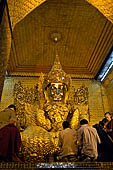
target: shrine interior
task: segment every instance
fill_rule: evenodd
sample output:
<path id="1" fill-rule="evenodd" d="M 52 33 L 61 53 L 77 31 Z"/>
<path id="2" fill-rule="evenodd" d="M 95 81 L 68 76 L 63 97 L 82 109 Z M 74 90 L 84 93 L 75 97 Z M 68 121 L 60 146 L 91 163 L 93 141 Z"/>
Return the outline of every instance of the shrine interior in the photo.
<path id="1" fill-rule="evenodd" d="M 25 0 L 0 0 L 0 100 L 0 111 L 2 110 L 11 104 L 15 104 L 17 108 L 17 119 L 26 130 L 21 133 L 23 145 L 22 151 L 25 159 L 28 160 L 43 161 L 45 155 L 52 154 L 58 150 L 57 143 L 58 132 L 62 129 L 62 122 L 65 120 L 70 120 L 71 128 L 78 129 L 80 125 L 80 120 L 84 118 L 88 120 L 91 126 L 97 123 L 104 118 L 104 113 L 109 112 L 113 114 L 113 4 L 111 0 L 105 2 L 100 0 L 31 0 L 33 1 Z"/>

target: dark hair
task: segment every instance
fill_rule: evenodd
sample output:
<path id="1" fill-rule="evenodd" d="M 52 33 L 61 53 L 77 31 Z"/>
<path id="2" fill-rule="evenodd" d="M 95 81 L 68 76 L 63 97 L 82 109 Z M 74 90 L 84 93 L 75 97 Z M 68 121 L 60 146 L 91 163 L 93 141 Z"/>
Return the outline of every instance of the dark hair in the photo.
<path id="1" fill-rule="evenodd" d="M 108 114 L 111 116 L 112 116 L 110 112 L 106 112 L 104 115 L 104 116 Z"/>
<path id="2" fill-rule="evenodd" d="M 62 124 L 64 129 L 68 128 L 69 126 L 69 122 L 68 121 L 64 121 L 63 124 Z"/>
<path id="3" fill-rule="evenodd" d="M 7 107 L 9 108 L 13 108 L 15 112 L 16 110 L 16 106 L 13 104 L 12 104 Z"/>
<path id="4" fill-rule="evenodd" d="M 82 119 L 80 122 L 80 125 L 88 124 L 88 121 L 86 119 Z"/>

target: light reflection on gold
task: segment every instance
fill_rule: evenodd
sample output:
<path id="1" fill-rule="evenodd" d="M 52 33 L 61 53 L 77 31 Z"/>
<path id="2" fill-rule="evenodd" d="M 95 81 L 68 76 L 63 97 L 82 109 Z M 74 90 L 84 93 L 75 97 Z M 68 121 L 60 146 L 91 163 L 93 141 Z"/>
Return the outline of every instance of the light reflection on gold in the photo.
<path id="1" fill-rule="evenodd" d="M 71 78 L 63 71 L 58 58 L 57 58 L 50 72 L 46 78 L 44 78 L 42 72 L 39 81 L 34 88 L 28 89 L 27 87 L 23 87 L 21 83 L 15 84 L 14 92 L 15 100 L 15 104 L 17 108 L 17 117 L 20 122 L 20 125 L 25 127 L 25 131 L 21 132 L 22 140 L 22 153 L 24 156 L 25 161 L 33 161 L 35 160 L 40 162 L 45 160 L 45 156 L 49 154 L 53 154 L 59 151 L 58 142 L 58 136 L 59 132 L 63 129 L 62 125 L 63 121 L 67 120 L 70 122 L 71 128 L 76 129 L 79 127 L 79 123 L 80 119 L 85 118 L 89 119 L 88 106 L 88 89 L 84 86 L 82 86 L 75 91 L 75 88 L 71 94 L 71 89 L 73 89 L 71 85 Z M 65 78 L 61 79 L 61 77 L 62 76 Z M 64 100 L 65 96 L 67 98 Z M 46 96 L 45 93 L 43 93 L 46 92 Z M 56 76 L 57 73 L 57 78 Z M 55 86 L 55 91 L 54 89 Z"/>

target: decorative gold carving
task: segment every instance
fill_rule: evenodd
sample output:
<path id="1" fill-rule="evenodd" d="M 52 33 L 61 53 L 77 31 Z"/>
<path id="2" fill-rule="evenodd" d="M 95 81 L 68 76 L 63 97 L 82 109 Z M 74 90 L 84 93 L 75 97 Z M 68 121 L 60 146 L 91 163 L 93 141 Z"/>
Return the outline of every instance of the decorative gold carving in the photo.
<path id="1" fill-rule="evenodd" d="M 71 124 L 71 128 L 74 129 L 78 129 L 79 123 L 79 117 L 80 113 L 78 108 L 74 111 L 70 124 Z"/>
<path id="2" fill-rule="evenodd" d="M 49 35 L 49 38 L 55 43 L 57 43 L 62 40 L 62 34 L 60 32 L 56 31 L 52 31 Z"/>
<path id="3" fill-rule="evenodd" d="M 88 88 L 83 85 L 82 87 L 81 85 L 81 87 L 76 90 L 78 91 L 75 91 L 74 96 L 74 103 L 75 103 L 74 107 L 78 109 L 79 109 L 79 120 L 84 119 L 90 120 L 88 119 L 90 119 L 89 115 L 88 104 Z"/>
<path id="4" fill-rule="evenodd" d="M 11 19 L 12 27 L 14 27 L 16 23 L 20 22 L 22 19 L 32 11 L 41 4 L 47 0 L 34 0 L 30 1 L 26 0 L 8 0 L 8 4 L 10 16 Z M 107 19 L 111 21 L 113 24 L 113 4 L 112 0 L 102 1 L 104 0 L 86 0 L 87 2 L 91 4 L 99 10 L 103 15 L 107 17 Z M 56 34 L 55 37 L 56 39 Z M 56 41 L 55 38 L 54 40 Z"/>
<path id="5" fill-rule="evenodd" d="M 88 88 L 84 86 L 84 85 L 79 88 L 76 91 L 75 89 L 72 85 L 72 82 L 71 84 L 71 88 L 69 96 L 69 101 L 68 101 L 71 106 L 71 110 L 69 111 L 71 111 L 69 117 L 71 117 L 71 123 L 70 123 L 72 128 L 77 129 L 79 126 L 80 125 L 79 122 L 81 119 L 87 119 L 89 122 L 90 117 L 88 107 Z"/>
<path id="6" fill-rule="evenodd" d="M 12 27 L 14 28 L 15 24 L 17 24 L 19 22 L 27 15 L 33 10 L 47 0 L 31 0 L 33 1 L 25 0 L 8 0 L 9 13 L 10 15 Z"/>
<path id="7" fill-rule="evenodd" d="M 38 162 L 44 161 L 44 157 L 48 154 L 50 154 L 54 151 L 55 151 L 54 145 L 52 139 L 52 135 L 43 128 L 38 126 L 28 126 L 25 131 L 21 134 L 22 138 L 22 147 L 23 145 L 22 149 L 24 156 L 25 161 L 30 161 L 28 160 L 32 161 L 36 160 Z"/>
<path id="8" fill-rule="evenodd" d="M 51 119 L 51 129 L 49 129 L 53 132 L 56 132 L 60 130 L 62 130 L 62 126 L 63 120 L 64 122 L 67 118 L 69 110 L 67 105 L 65 104 L 59 103 L 55 103 L 57 104 L 48 105 L 48 103 L 45 107 L 45 111 L 50 121 Z"/>
<path id="9" fill-rule="evenodd" d="M 17 107 L 17 117 L 19 121 L 21 126 L 23 126 L 27 127 L 28 125 L 35 124 L 36 121 L 35 116 L 32 115 L 32 120 L 31 117 L 31 113 L 28 108 L 27 106 L 29 104 L 33 105 L 35 105 L 33 106 L 38 105 L 38 92 L 37 94 L 38 90 L 37 92 L 38 88 L 38 85 L 37 85 L 33 88 L 29 89 L 28 87 L 23 87 L 20 81 L 16 84 L 15 83 L 14 90 L 14 100 L 15 104 Z M 27 105 L 26 104 L 27 102 Z"/>
<path id="10" fill-rule="evenodd" d="M 44 95 L 43 85 L 44 83 L 44 76 L 42 72 L 38 81 L 38 87 L 37 96 L 39 100 L 39 104 L 41 109 L 43 109 L 45 100 Z"/>
<path id="11" fill-rule="evenodd" d="M 65 83 L 69 88 L 70 82 L 71 77 L 70 79 L 69 75 L 66 74 L 63 70 L 59 60 L 58 55 L 56 55 L 56 58 L 53 66 L 46 79 L 45 78 L 45 83 L 46 85 L 50 83 L 63 83 L 61 84 Z"/>
<path id="12" fill-rule="evenodd" d="M 111 0 L 104 1 L 102 0 L 85 0 L 88 2 L 98 9 L 107 19 L 113 23 L 113 1 Z"/>
<path id="13" fill-rule="evenodd" d="M 47 102 L 59 102 L 66 103 L 66 102 L 68 98 L 68 93 L 69 91 L 71 78 L 64 72 L 60 63 L 58 56 L 57 55 L 53 66 L 46 79 L 45 80 L 44 84 L 45 90 L 46 91 L 44 91 Z"/>
<path id="14" fill-rule="evenodd" d="M 75 98 L 75 102 L 76 106 L 78 104 L 83 104 L 87 105 L 88 103 L 88 88 L 84 86 L 81 86 L 80 89 L 79 87 L 75 93 L 75 95 L 74 100 Z"/>

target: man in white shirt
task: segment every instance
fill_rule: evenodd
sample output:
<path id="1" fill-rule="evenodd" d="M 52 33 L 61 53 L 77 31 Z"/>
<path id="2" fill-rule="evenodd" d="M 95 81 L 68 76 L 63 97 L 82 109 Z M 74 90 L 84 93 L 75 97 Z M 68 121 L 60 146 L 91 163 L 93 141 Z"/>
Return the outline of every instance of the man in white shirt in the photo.
<path id="1" fill-rule="evenodd" d="M 61 157 L 62 161 L 66 161 L 66 162 L 70 161 L 74 161 L 76 160 L 76 156 L 78 151 L 77 142 L 77 134 L 76 130 L 69 128 L 69 123 L 66 121 L 64 121 L 63 124 L 63 129 L 65 130 L 60 131 L 59 134 L 59 144 L 58 142 L 60 149 L 61 147 L 60 159 Z"/>
<path id="2" fill-rule="evenodd" d="M 80 158 L 79 160 L 81 161 L 96 160 L 98 156 L 97 144 L 102 142 L 100 140 L 100 139 L 97 133 L 96 129 L 88 125 L 88 121 L 86 119 L 82 119 L 80 122 L 81 127 L 78 130 L 78 142 L 80 154 Z"/>

